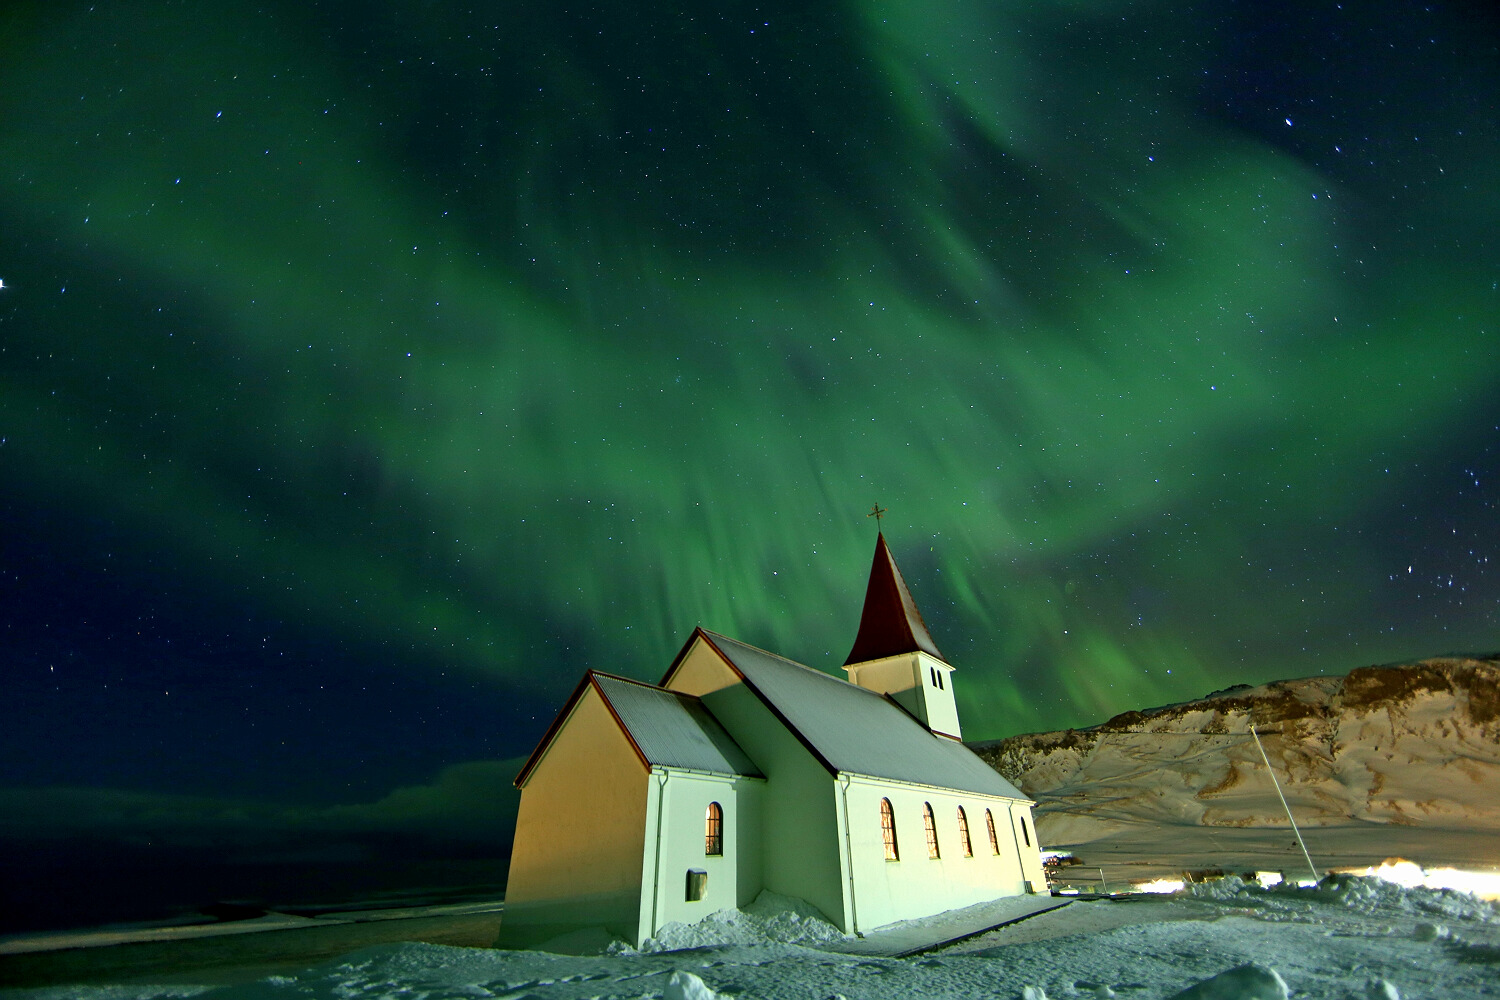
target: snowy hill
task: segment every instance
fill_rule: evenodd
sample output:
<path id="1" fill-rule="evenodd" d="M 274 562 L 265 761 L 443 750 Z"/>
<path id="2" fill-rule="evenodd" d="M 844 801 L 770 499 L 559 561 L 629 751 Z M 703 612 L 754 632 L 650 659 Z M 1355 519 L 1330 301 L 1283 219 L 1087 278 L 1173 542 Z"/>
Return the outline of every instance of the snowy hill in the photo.
<path id="1" fill-rule="evenodd" d="M 1036 823 L 1046 846 L 1094 845 L 1094 856 L 1122 854 L 1148 840 L 1143 831 L 1168 829 L 1211 859 L 1210 844 L 1195 829 L 1225 848 L 1250 841 L 1233 831 L 1286 831 L 1288 822 L 1249 731 L 1255 726 L 1300 827 L 1333 854 L 1412 855 L 1414 845 L 1426 845 L 1433 861 L 1473 863 L 1481 840 L 1500 832 L 1500 660 L 1497 656 L 1435 658 L 1412 664 L 1358 668 L 1345 677 L 1317 677 L 1230 688 L 1191 702 L 1123 714 L 1092 728 L 1018 736 L 972 746 L 978 753 L 1040 803 Z M 1283 854 L 1288 837 L 1273 838 Z"/>

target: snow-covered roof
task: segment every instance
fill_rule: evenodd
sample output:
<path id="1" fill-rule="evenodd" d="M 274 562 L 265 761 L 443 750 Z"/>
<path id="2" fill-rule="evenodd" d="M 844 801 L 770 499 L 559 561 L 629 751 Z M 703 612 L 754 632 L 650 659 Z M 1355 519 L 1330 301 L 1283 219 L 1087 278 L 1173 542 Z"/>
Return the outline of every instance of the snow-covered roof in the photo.
<path id="1" fill-rule="evenodd" d="M 584 694 L 591 690 L 597 693 L 645 766 L 658 765 L 724 774 L 765 777 L 695 696 L 591 670 L 586 673 L 516 777 L 513 784 L 522 789 Z"/>
<path id="2" fill-rule="evenodd" d="M 693 635 L 708 642 L 787 726 L 832 773 L 846 772 L 1022 800 L 1028 798 L 962 743 L 936 735 L 887 697 L 737 640 L 701 629 Z"/>
<path id="3" fill-rule="evenodd" d="M 737 775 L 762 776 L 760 771 L 696 697 L 612 675 L 590 672 L 591 679 L 644 759 L 649 764 Z"/>

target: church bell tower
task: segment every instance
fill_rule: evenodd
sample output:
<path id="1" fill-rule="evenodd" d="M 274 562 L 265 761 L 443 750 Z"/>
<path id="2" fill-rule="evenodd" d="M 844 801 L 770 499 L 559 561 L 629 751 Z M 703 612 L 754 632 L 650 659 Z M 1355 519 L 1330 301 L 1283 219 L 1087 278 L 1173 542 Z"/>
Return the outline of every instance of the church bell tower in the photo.
<path id="1" fill-rule="evenodd" d="M 962 737 L 952 686 L 952 669 L 934 643 L 881 533 L 878 537 L 858 633 L 844 667 L 851 683 L 889 696 L 935 733 L 958 740 Z"/>

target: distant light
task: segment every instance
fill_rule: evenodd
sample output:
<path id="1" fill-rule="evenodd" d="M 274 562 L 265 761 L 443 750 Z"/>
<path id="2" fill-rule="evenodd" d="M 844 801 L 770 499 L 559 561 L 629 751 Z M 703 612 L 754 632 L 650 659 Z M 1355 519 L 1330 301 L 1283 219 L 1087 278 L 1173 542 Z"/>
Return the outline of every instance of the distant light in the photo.
<path id="1" fill-rule="evenodd" d="M 1181 891 L 1186 887 L 1183 880 L 1161 878 L 1152 881 L 1133 884 L 1132 888 L 1137 892 L 1159 894 L 1169 894 Z"/>
<path id="2" fill-rule="evenodd" d="M 1293 121 L 1289 118 L 1285 118 L 1284 120 L 1287 126 L 1293 126 Z"/>
<path id="3" fill-rule="evenodd" d="M 1413 862 L 1400 858 L 1387 860 L 1378 866 L 1346 870 L 1349 874 L 1377 877 L 1405 888 L 1449 889 L 1469 893 L 1486 900 L 1500 900 L 1500 872 L 1479 872 L 1462 870 L 1449 867 L 1425 869 Z"/>

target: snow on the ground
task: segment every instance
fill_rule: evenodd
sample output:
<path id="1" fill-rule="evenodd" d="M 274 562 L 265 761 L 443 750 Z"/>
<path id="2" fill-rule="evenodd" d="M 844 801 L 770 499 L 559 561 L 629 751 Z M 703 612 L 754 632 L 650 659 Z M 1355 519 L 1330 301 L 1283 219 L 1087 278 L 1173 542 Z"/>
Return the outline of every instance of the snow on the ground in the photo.
<path id="1" fill-rule="evenodd" d="M 719 920 L 737 940 L 683 951 L 624 952 L 580 957 L 409 944 L 370 948 L 299 974 L 228 987 L 76 987 L 0 992 L 4 1000 L 135 1000 L 190 996 L 204 1000 L 459 1000 L 466 997 L 506 1000 L 884 1000 L 1121 998 L 1127 1000 L 1282 1000 L 1289 997 L 1340 1000 L 1500 997 L 1500 907 L 1461 893 L 1406 887 L 1343 874 L 1306 889 L 1284 886 L 1266 889 L 1231 878 L 1171 897 L 1079 902 L 935 954 L 906 959 L 855 956 L 771 939 L 788 926 L 808 927 L 817 917 L 792 909 Z M 1006 944 L 1008 931 L 1030 927 L 1030 939 Z"/>
<path id="2" fill-rule="evenodd" d="M 1496 905 L 1471 894 L 1447 889 L 1413 891 L 1388 880 L 1335 873 L 1310 888 L 1292 888 L 1285 882 L 1265 889 L 1234 876 L 1190 886 L 1186 891 L 1191 898 L 1224 901 L 1282 915 L 1299 913 L 1311 901 L 1326 903 L 1368 916 L 1401 915 L 1425 918 L 1430 917 L 1484 924 L 1500 921 Z"/>
<path id="3" fill-rule="evenodd" d="M 656 936 L 643 944 L 642 952 L 661 952 L 727 945 L 778 944 L 795 944 L 815 947 L 844 939 L 845 935 L 816 908 L 802 900 L 764 890 L 745 910 L 729 909 L 721 910 L 694 924 L 669 923 L 660 928 Z"/>

